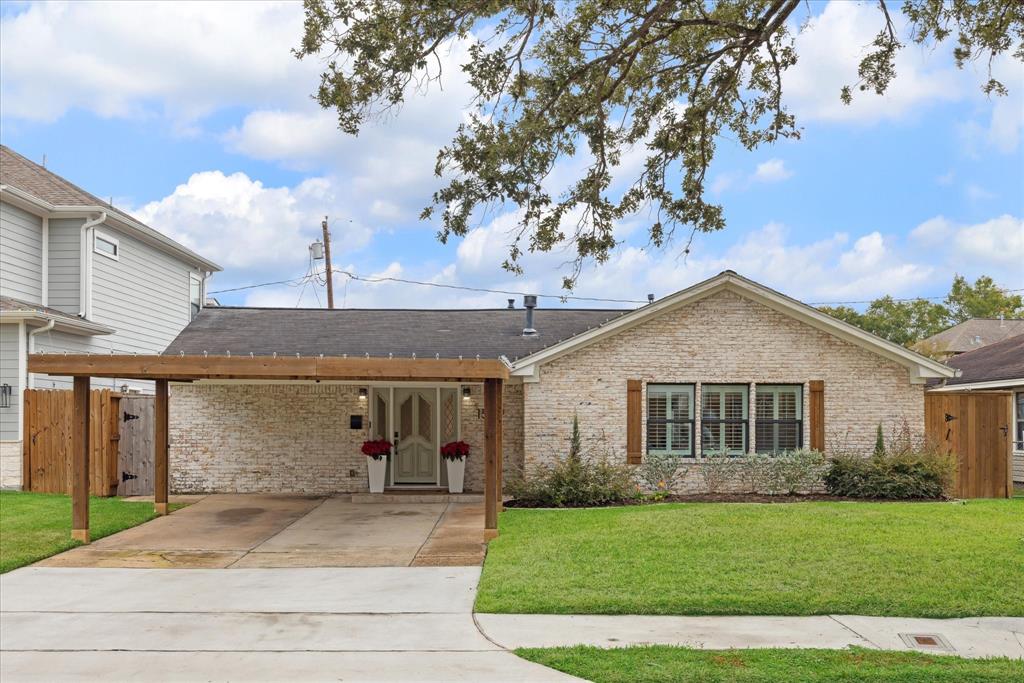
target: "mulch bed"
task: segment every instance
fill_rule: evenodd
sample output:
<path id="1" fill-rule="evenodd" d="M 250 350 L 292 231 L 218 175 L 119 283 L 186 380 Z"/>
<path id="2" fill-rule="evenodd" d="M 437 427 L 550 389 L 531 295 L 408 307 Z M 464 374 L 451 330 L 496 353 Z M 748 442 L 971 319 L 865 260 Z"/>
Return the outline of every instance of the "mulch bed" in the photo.
<path id="1" fill-rule="evenodd" d="M 615 501 L 594 505 L 567 505 L 562 507 L 569 508 L 617 507 L 623 506 L 648 505 L 662 503 L 702 503 L 706 502 L 725 503 L 790 503 L 813 502 L 939 502 L 935 499 L 896 499 L 858 498 L 835 496 L 827 494 L 813 494 L 779 495 L 723 493 L 719 494 L 701 494 L 671 495 L 660 498 L 649 497 L 619 501 Z M 504 508 L 513 508 L 554 509 L 549 506 L 526 501 L 512 500 L 504 502 Z"/>

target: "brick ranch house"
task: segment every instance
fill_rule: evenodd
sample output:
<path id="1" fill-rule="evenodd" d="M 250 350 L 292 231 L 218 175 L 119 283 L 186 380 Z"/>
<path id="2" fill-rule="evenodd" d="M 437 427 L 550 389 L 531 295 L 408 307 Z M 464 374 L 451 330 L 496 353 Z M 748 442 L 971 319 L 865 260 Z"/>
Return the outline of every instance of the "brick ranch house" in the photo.
<path id="1" fill-rule="evenodd" d="M 574 414 L 578 417 L 585 448 L 638 464 L 648 452 L 672 453 L 690 469 L 709 451 L 774 453 L 803 446 L 820 448 L 832 437 L 870 453 L 878 423 L 886 429 L 905 419 L 917 432 L 924 432 L 923 397 L 926 381 L 954 377 L 954 369 L 872 335 L 728 270 L 717 276 L 635 310 L 513 309 L 467 310 L 333 310 L 206 308 L 173 341 L 164 355 L 309 356 L 397 358 L 502 358 L 511 370 L 504 385 L 502 423 L 504 477 L 565 455 Z M 366 464 L 359 448 L 365 439 L 385 437 L 397 444 L 386 475 L 390 487 L 438 487 L 448 483 L 438 450 L 447 441 L 462 439 L 472 446 L 466 470 L 466 490 L 479 492 L 483 486 L 483 384 L 457 383 L 202 380 L 170 386 L 170 489 L 177 492 L 296 492 L 314 494 L 367 491 Z"/>

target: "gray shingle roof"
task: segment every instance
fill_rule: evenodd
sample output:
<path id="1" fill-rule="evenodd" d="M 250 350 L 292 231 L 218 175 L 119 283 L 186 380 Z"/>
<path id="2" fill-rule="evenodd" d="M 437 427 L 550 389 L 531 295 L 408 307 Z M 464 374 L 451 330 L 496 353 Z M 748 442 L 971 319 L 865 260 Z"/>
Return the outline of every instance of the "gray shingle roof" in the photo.
<path id="1" fill-rule="evenodd" d="M 1024 334 L 1024 319 L 999 319 L 973 318 L 953 326 L 924 340 L 919 343 L 949 354 L 958 354 L 973 351 L 993 343 L 1019 335 Z"/>
<path id="2" fill-rule="evenodd" d="M 0 183 L 18 188 L 50 204 L 73 206 L 92 206 L 103 205 L 107 203 L 50 171 L 5 146 L 0 145 Z"/>
<path id="3" fill-rule="evenodd" d="M 216 307 L 204 309 L 166 349 L 165 354 L 209 355 L 248 355 L 288 355 L 363 356 L 385 357 L 390 353 L 397 357 L 432 357 L 436 354 L 443 358 L 467 357 L 496 358 L 502 355 L 514 360 L 600 325 L 627 312 L 620 309 L 536 309 L 534 319 L 537 336 L 522 336 L 526 313 L 524 309 L 473 309 L 451 310 L 391 309 L 288 309 Z"/>
<path id="4" fill-rule="evenodd" d="M 953 385 L 1013 379 L 1024 379 L 1024 335 L 1017 336 L 953 357 L 947 362 L 949 366 L 960 369 L 962 373 L 960 377 L 952 378 L 946 381 L 946 385 Z"/>

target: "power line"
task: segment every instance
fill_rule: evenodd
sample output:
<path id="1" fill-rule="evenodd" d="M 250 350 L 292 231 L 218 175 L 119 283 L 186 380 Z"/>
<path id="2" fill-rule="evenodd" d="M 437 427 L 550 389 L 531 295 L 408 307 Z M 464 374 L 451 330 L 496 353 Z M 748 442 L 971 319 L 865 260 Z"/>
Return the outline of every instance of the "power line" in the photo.
<path id="1" fill-rule="evenodd" d="M 377 283 L 390 282 L 481 293 L 523 296 L 530 293 L 519 291 L 494 289 L 415 280 L 388 276 L 378 277 L 361 276 L 346 270 L 333 268 L 333 273 L 345 275 L 351 280 L 369 283 Z M 320 277 L 326 273 L 322 270 L 314 270 L 301 277 L 288 280 L 260 283 L 213 291 L 209 294 L 219 294 L 246 290 L 255 288 L 285 284 L 295 286 L 303 284 L 314 278 L 322 284 Z M 648 304 L 648 300 L 641 300 L 579 296 L 563 294 L 538 294 L 535 296 L 566 301 L 581 301 L 611 303 Z M 858 301 L 842 301 L 812 302 L 807 305 L 823 306 L 871 304 L 873 300 L 862 300 Z M 896 302 L 909 302 L 921 299 L 931 301 L 947 298 L 943 296 L 898 298 L 892 300 Z M 1006 294 L 1024 292 L 1024 288 L 1002 290 Z"/>

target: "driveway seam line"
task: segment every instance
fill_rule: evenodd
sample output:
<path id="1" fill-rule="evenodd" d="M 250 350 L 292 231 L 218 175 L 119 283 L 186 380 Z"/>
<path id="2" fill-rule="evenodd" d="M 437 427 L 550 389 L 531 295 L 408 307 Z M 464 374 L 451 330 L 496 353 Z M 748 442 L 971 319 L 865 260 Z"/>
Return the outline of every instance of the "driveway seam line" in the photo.
<path id="1" fill-rule="evenodd" d="M 318 504 L 307 511 L 278 531 L 247 549 L 242 555 L 224 567 L 222 569 L 230 569 L 245 557 L 253 552 L 258 548 L 289 529 L 310 514 L 324 505 L 328 499 L 334 496 L 325 496 L 320 500 Z"/>
<path id="2" fill-rule="evenodd" d="M 410 561 L 410 563 L 405 567 L 413 567 L 417 557 L 418 557 L 423 549 L 439 526 L 441 521 L 445 516 L 450 508 L 452 502 L 448 502 L 443 509 L 421 545 L 417 549 Z"/>

